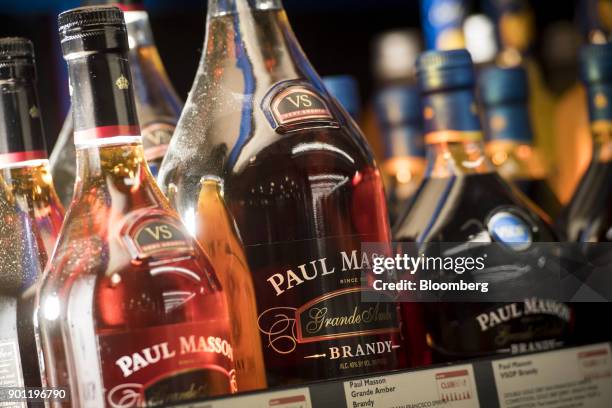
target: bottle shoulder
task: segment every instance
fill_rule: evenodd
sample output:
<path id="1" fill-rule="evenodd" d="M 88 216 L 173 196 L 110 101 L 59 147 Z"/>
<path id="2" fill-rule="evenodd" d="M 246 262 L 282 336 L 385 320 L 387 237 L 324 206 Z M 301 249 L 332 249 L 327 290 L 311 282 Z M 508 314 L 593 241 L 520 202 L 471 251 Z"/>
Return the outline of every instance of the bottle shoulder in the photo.
<path id="1" fill-rule="evenodd" d="M 409 207 L 394 228 L 394 239 L 398 241 L 413 241 L 422 242 L 435 241 L 454 242 L 477 241 L 481 238 L 490 240 L 488 222 L 498 213 L 514 212 L 527 223 L 537 227 L 539 233 L 535 241 L 552 241 L 557 240 L 554 233 L 546 220 L 532 208 L 530 203 L 496 173 L 477 174 L 447 178 L 427 178 L 423 181 Z"/>

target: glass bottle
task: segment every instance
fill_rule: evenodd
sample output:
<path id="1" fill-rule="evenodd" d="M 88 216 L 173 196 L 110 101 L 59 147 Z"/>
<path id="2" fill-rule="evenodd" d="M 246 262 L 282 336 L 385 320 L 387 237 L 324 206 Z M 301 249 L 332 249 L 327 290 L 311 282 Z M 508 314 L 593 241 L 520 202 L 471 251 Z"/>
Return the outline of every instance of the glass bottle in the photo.
<path id="1" fill-rule="evenodd" d="M 156 176 L 182 109 L 182 102 L 170 82 L 154 42 L 148 15 L 144 8 L 142 0 L 85 0 L 83 4 L 107 4 L 117 6 L 123 11 L 128 33 L 129 51 L 128 55 L 132 74 L 137 113 L 141 125 L 145 157 L 153 175 Z M 76 170 L 76 162 L 73 135 L 72 113 L 69 112 L 50 157 L 52 171 L 63 203 L 67 206 L 72 197 Z"/>
<path id="2" fill-rule="evenodd" d="M 20 209 L 17 202 L 0 174 L 0 260 L 0 330 L 0 353 L 2 364 L 0 368 L 0 383 L 4 387 L 40 387 L 41 383 L 33 320 L 36 285 L 46 259 L 40 235 L 28 215 Z"/>
<path id="3" fill-rule="evenodd" d="M 461 254 L 471 249 L 466 243 L 498 243 L 499 247 L 490 247 L 484 273 L 499 277 L 498 288 L 503 291 L 506 287 L 521 291 L 523 267 L 517 267 L 518 255 L 536 260 L 542 257 L 541 247 L 531 243 L 555 241 L 555 236 L 542 213 L 521 194 L 498 175 L 485 156 L 482 140 L 482 134 L 473 89 L 475 82 L 472 62 L 466 49 L 441 52 L 427 52 L 420 57 L 417 70 L 423 99 L 423 113 L 428 165 L 425 177 L 409 207 L 394 229 L 395 241 L 416 243 L 419 251 L 435 250 L 439 242 L 451 246 L 447 251 Z M 557 315 L 518 313 L 506 321 L 481 327 L 477 316 L 508 307 L 522 311 L 530 299 L 526 299 L 524 304 L 520 302 L 511 305 L 496 303 L 427 303 L 424 308 L 428 342 L 435 362 L 469 358 L 498 353 L 516 353 L 557 347 L 566 343 L 573 324 L 573 314 L 567 305 L 555 303 L 562 312 Z M 403 303 L 403 314 L 413 313 L 411 303 Z M 504 250 L 505 244 L 510 251 Z"/>
<path id="4" fill-rule="evenodd" d="M 521 67 L 506 68 L 496 67 L 490 67 L 481 72 L 479 79 L 479 93 L 483 111 L 483 122 L 487 138 L 486 149 L 487 154 L 501 176 L 510 181 L 520 188 L 525 195 L 544 210 L 551 217 L 555 218 L 560 210 L 560 203 L 548 183 L 548 164 L 545 158 L 533 144 L 533 137 L 528 108 L 528 83 L 526 71 Z"/>
<path id="5" fill-rule="evenodd" d="M 401 351 L 396 305 L 392 303 L 360 303 L 362 264 L 370 255 L 361 251 L 361 242 L 389 242 L 389 230 L 381 176 L 360 131 L 328 93 L 297 42 L 279 0 L 210 0 L 208 4 L 207 31 L 201 63 L 186 106 L 161 168 L 158 179 L 184 220 L 208 223 L 197 210 L 203 180 L 213 175 L 223 180 L 225 201 L 241 236 L 255 287 L 259 331 L 262 339 L 268 382 L 271 386 L 400 368 Z M 372 306 L 387 316 L 376 324 L 358 323 L 336 328 L 319 326 L 308 316 L 326 308 L 331 316 L 361 314 Z M 375 343 L 381 345 L 381 353 L 355 358 L 340 353 Z"/>
<path id="6" fill-rule="evenodd" d="M 560 225 L 567 241 L 582 242 L 612 242 L 612 101 L 612 76 L 609 71 L 612 66 L 612 43 L 585 46 L 581 54 L 581 61 L 582 79 L 586 88 L 589 113 L 590 126 L 592 137 L 592 156 L 591 161 L 561 219 Z"/>
<path id="7" fill-rule="evenodd" d="M 0 57 L 3 61 L 3 70 L 0 76 L 0 95 L 2 107 L 0 114 L 0 173 L 22 211 L 31 218 L 43 241 L 43 251 L 50 256 L 52 252 L 63 221 L 64 210 L 55 191 L 52 178 L 49 169 L 37 95 L 35 87 L 36 74 L 33 45 L 29 40 L 21 38 L 2 38 L 0 42 Z"/>
<path id="8" fill-rule="evenodd" d="M 207 255 L 191 236 L 159 189 L 146 163 L 137 119 L 128 59 L 127 35 L 122 13 L 118 8 L 93 6 L 66 11 L 59 16 L 60 37 L 71 80 L 78 176 L 75 191 L 56 249 L 47 269 L 39 294 L 37 318 L 45 368 L 45 383 L 51 387 L 69 387 L 72 401 L 55 403 L 62 406 L 148 406 L 176 403 L 186 399 L 209 397 L 237 391 L 227 302 Z"/>
<path id="9" fill-rule="evenodd" d="M 375 101 L 375 108 L 384 143 L 384 160 L 381 166 L 384 177 L 391 224 L 395 223 L 402 211 L 416 191 L 423 177 L 426 165 L 421 112 L 421 101 L 417 87 L 412 85 L 393 85 L 382 89 L 377 95 Z"/>

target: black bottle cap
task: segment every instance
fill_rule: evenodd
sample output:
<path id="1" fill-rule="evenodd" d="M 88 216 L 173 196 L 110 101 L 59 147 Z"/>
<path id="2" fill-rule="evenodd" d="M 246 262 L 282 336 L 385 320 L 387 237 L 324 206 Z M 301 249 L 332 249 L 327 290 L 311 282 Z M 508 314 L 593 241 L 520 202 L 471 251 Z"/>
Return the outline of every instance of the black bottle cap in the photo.
<path id="1" fill-rule="evenodd" d="M 32 42 L 25 38 L 15 37 L 0 38 L 0 79 L 16 79 L 20 78 L 27 79 L 35 79 L 35 69 L 34 48 Z"/>
<path id="2" fill-rule="evenodd" d="M 455 49 L 457 50 L 435 51 L 428 51 L 421 54 L 417 61 L 417 73 L 419 84 L 421 91 L 425 93 L 450 90 L 460 88 L 470 88 L 474 86 L 475 78 L 471 56 L 467 50 L 463 49 Z"/>
<path id="3" fill-rule="evenodd" d="M 91 51 L 100 51 L 123 52 L 128 50 L 127 33 L 122 11 L 118 7 L 104 6 L 89 6 L 72 9 L 61 13 L 58 18 L 59 31 L 64 57 L 74 52 Z"/>
<path id="4" fill-rule="evenodd" d="M 502 68 L 500 67 L 492 67 L 486 69 L 480 74 L 479 83 L 479 93 L 482 103 L 486 106 L 504 104 L 515 102 L 525 102 L 528 98 L 528 81 L 526 72 L 523 67 Z"/>
<path id="5" fill-rule="evenodd" d="M 581 67 L 581 76 L 583 81 L 588 84 L 595 83 L 599 83 L 612 82 L 612 43 L 606 43 L 604 44 L 593 44 L 585 46 L 581 49 L 580 57 Z"/>

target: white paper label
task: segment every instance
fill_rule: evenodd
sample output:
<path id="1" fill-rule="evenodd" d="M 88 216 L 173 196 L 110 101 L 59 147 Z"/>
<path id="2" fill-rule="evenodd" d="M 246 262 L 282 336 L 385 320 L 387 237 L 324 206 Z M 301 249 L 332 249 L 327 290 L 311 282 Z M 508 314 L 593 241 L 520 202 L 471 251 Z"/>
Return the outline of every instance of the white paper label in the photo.
<path id="1" fill-rule="evenodd" d="M 460 365 L 451 367 L 442 368 L 354 380 L 344 382 L 344 388 L 348 408 L 359 408 L 363 407 L 380 408 L 413 408 L 442 406 L 450 408 L 465 408 L 480 407 L 476 390 L 472 365 Z"/>
<path id="2" fill-rule="evenodd" d="M 261 408 L 312 408 L 309 390 L 308 388 L 295 389 L 251 395 L 235 397 L 231 398 L 197 404 L 198 403 L 183 405 L 182 408 L 234 408 L 238 407 Z"/>
<path id="3" fill-rule="evenodd" d="M 545 407 L 550 408 L 612 408 L 612 361 L 609 343 L 543 353 L 535 355 L 509 358 L 492 362 L 501 408 Z"/>

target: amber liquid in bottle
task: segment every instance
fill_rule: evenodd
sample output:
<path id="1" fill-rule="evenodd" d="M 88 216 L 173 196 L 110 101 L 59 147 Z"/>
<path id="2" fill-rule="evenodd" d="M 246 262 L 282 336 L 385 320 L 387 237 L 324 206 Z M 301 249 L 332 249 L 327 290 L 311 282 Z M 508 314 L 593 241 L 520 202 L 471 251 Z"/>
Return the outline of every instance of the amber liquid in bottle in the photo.
<path id="1" fill-rule="evenodd" d="M 37 351 L 35 341 L 33 319 L 36 283 L 40 275 L 46 258 L 40 236 L 28 215 L 21 210 L 10 190 L 0 174 L 0 260 L 0 331 L 0 350 L 2 357 L 2 368 L 0 372 L 0 381 L 4 387 L 40 387 L 41 383 Z"/>
<path id="2" fill-rule="evenodd" d="M 36 76 L 33 46 L 29 40 L 22 38 L 1 38 L 0 43 L 0 154 L 0 384 L 4 387 L 39 387 L 41 383 L 33 319 L 37 284 L 49 254 L 53 249 L 63 218 L 63 210 L 55 194 L 50 176 L 35 85 Z"/>
<path id="3" fill-rule="evenodd" d="M 209 1 L 206 39 L 201 64 L 187 105 L 160 171 L 159 180 L 184 220 L 197 220 L 206 226 L 208 214 L 197 212 L 204 177 L 214 176 L 223 180 L 224 198 L 231 216 L 235 219 L 255 286 L 258 319 L 255 323 L 262 341 L 268 385 L 287 384 L 383 371 L 400 367 L 402 354 L 396 305 L 390 302 L 361 303 L 362 264 L 369 254 L 362 253 L 361 242 L 389 242 L 389 231 L 381 176 L 359 130 L 329 96 L 300 49 L 288 23 L 286 14 L 278 1 Z M 338 325 L 321 325 L 325 318 L 340 320 L 353 314 L 375 314 L 375 322 Z"/>
<path id="4" fill-rule="evenodd" d="M 261 341 L 257 327 L 254 323 L 257 319 L 255 296 L 255 289 L 242 244 L 236 228 L 235 222 L 230 216 L 224 200 L 222 180 L 213 177 L 203 179 L 198 204 L 199 221 L 196 226 L 195 234 L 199 242 L 204 245 L 227 297 L 230 311 L 232 336 L 236 358 L 236 365 L 238 386 L 241 391 L 260 389 L 266 387 L 263 357 L 261 350 Z"/>
<path id="5" fill-rule="evenodd" d="M 78 174 L 75 195 L 67 214 L 66 221 L 40 290 L 38 317 L 40 336 L 45 362 L 45 380 L 50 387 L 70 387 L 71 401 L 55 404 L 65 406 L 154 406 L 231 393 L 237 390 L 227 302 L 208 257 L 188 232 L 157 186 L 146 162 L 137 120 L 127 57 L 127 41 L 121 13 L 115 9 L 102 7 L 71 10 L 60 15 L 60 30 L 72 84 Z"/>

